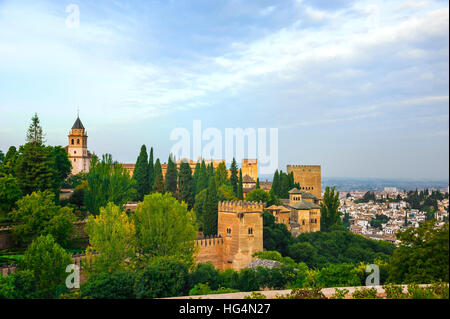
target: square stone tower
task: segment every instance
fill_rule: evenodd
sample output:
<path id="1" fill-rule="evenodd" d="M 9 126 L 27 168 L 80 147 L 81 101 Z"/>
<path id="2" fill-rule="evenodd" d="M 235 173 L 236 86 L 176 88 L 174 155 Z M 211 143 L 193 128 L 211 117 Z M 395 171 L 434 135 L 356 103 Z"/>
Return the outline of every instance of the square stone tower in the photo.
<path id="1" fill-rule="evenodd" d="M 70 161 L 72 165 L 72 170 L 71 174 L 74 175 L 80 172 L 88 172 L 90 168 L 90 161 L 91 155 L 87 148 L 87 132 L 78 116 L 68 136 L 69 142 L 68 146 L 66 148 L 68 155 Z"/>
<path id="2" fill-rule="evenodd" d="M 238 270 L 247 267 L 253 259 L 252 256 L 255 252 L 263 251 L 263 203 L 240 201 L 231 201 L 227 202 L 219 202 L 218 211 L 218 235 L 222 238 L 224 242 L 222 255 L 223 261 L 222 269 L 232 268 Z"/>
<path id="3" fill-rule="evenodd" d="M 293 172 L 295 182 L 300 184 L 300 191 L 307 192 L 312 194 L 318 198 L 321 198 L 321 165 L 287 165 L 287 174 Z"/>
<path id="4" fill-rule="evenodd" d="M 256 183 L 258 175 L 257 174 L 257 159 L 243 159 L 241 165 L 242 172 L 242 176 L 249 175 Z"/>

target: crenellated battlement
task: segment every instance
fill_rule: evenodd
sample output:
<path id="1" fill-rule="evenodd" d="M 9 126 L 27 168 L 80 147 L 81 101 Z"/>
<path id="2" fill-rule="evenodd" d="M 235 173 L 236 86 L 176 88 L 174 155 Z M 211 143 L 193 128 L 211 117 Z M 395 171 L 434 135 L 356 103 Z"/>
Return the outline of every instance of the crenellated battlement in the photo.
<path id="1" fill-rule="evenodd" d="M 302 169 L 308 168 L 315 169 L 319 169 L 322 167 L 319 165 L 287 165 L 287 167 L 288 169 L 293 168 L 293 169 L 298 168 L 304 168 Z"/>
<path id="2" fill-rule="evenodd" d="M 214 236 L 206 236 L 205 238 L 197 239 L 195 241 L 195 245 L 202 247 L 212 246 L 217 245 L 223 245 L 224 243 L 222 236 L 218 235 Z"/>
<path id="3" fill-rule="evenodd" d="M 235 213 L 254 212 L 262 212 L 264 208 L 264 203 L 260 202 L 242 201 L 227 201 L 219 202 L 218 205 L 218 211 L 221 212 L 231 212 Z"/>

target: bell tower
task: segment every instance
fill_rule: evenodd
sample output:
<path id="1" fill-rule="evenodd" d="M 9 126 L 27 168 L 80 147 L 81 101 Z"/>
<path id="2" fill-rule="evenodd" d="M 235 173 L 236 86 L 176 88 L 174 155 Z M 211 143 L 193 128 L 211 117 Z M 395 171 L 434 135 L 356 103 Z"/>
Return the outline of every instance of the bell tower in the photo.
<path id="1" fill-rule="evenodd" d="M 90 158 L 91 156 L 87 148 L 87 133 L 78 115 L 77 118 L 71 129 L 68 136 L 69 142 L 67 149 L 68 155 L 72 165 L 72 176 L 80 172 L 85 172 L 89 171 L 90 165 Z"/>

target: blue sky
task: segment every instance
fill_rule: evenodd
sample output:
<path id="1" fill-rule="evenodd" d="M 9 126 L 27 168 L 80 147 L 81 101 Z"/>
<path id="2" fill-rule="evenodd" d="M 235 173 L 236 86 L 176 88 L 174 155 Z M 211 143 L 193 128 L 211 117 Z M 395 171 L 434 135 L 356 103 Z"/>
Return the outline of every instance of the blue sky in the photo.
<path id="1" fill-rule="evenodd" d="M 77 109 L 89 135 L 89 149 L 97 154 L 110 153 L 121 162 L 135 162 L 141 145 L 154 146 L 156 155 L 165 160 L 174 142 L 169 139 L 170 132 L 177 127 L 192 129 L 192 120 L 201 120 L 203 128 L 279 128 L 279 168 L 285 169 L 286 164 L 322 164 L 322 175 L 330 177 L 368 177 L 449 180 L 449 7 L 447 1 L 324 1 L 288 0 L 282 1 L 252 0 L 132 1 L 0 1 L 0 148 L 5 152 L 9 146 L 23 144 L 27 127 L 34 112 L 38 113 L 49 144 L 66 146 L 68 131 L 76 119 Z M 67 28 L 66 6 L 76 3 L 80 12 L 79 28 Z"/>

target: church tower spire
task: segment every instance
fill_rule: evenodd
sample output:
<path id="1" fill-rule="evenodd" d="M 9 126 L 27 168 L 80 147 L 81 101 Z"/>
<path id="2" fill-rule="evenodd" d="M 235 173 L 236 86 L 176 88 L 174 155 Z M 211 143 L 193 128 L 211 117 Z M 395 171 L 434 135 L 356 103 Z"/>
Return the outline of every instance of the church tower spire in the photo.
<path id="1" fill-rule="evenodd" d="M 87 133 L 79 117 L 79 110 L 77 116 L 77 117 L 68 136 L 69 141 L 69 145 L 67 146 L 67 150 L 70 160 L 72 164 L 72 174 L 74 175 L 80 172 L 85 172 L 89 171 L 90 165 L 90 159 L 91 155 L 87 148 Z"/>

